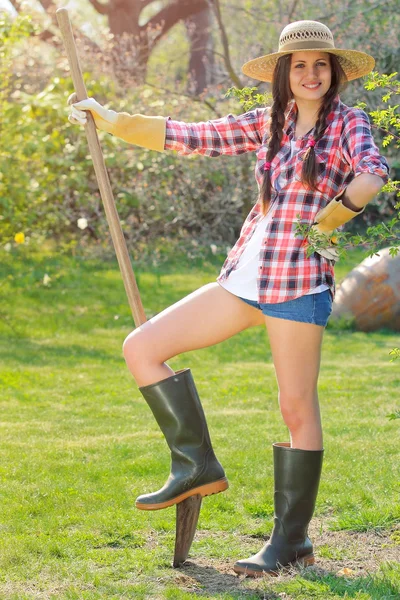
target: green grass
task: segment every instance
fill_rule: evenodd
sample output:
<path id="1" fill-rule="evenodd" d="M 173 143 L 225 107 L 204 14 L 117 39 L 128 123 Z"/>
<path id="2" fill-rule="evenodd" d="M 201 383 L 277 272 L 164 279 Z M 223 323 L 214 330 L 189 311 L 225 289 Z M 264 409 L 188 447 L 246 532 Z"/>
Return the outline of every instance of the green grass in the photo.
<path id="1" fill-rule="evenodd" d="M 249 330 L 217 346 L 177 357 L 170 363 L 175 369 L 191 366 L 202 399 L 216 451 L 227 472 L 231 485 L 227 493 L 205 499 L 191 553 L 192 569 L 172 570 L 175 509 L 147 513 L 133 509 L 135 496 L 164 484 L 170 462 L 164 441 L 122 360 L 122 342 L 133 326 L 116 263 L 55 256 L 30 257 L 21 249 L 13 255 L 1 254 L 3 284 L 0 289 L 0 492 L 1 496 L 0 599 L 21 600 L 37 598 L 63 600 L 134 599 L 255 598 L 295 600 L 372 599 L 400 598 L 400 569 L 394 560 L 378 562 L 370 573 L 348 578 L 337 574 L 336 560 L 352 560 L 352 550 L 321 543 L 324 572 L 310 570 L 274 581 L 240 581 L 227 567 L 260 547 L 272 528 L 272 442 L 288 438 L 277 407 L 277 390 L 268 342 L 263 328 Z M 334 530 L 350 538 L 358 532 L 387 536 L 400 559 L 400 541 L 397 527 L 400 520 L 400 421 L 389 421 L 386 415 L 399 409 L 400 363 L 390 362 L 389 351 L 399 345 L 399 336 L 386 330 L 371 334 L 327 328 L 320 381 L 320 398 L 324 425 L 326 455 L 315 520 L 325 532 Z M 140 273 L 139 284 L 147 316 L 154 314 L 199 286 L 215 279 L 219 267 L 209 262 L 201 267 L 184 265 L 166 274 Z M 361 257 L 354 253 L 336 269 L 340 279 Z M 49 287 L 42 284 L 45 272 L 52 278 Z"/>

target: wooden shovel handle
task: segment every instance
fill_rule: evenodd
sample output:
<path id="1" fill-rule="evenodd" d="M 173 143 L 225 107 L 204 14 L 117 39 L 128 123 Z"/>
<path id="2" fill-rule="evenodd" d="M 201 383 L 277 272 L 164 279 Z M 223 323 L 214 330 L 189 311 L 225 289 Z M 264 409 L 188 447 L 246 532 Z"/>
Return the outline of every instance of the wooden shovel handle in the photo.
<path id="1" fill-rule="evenodd" d="M 91 156 L 113 243 L 135 325 L 138 326 L 145 322 L 146 318 L 122 230 L 115 204 L 113 194 L 93 118 L 88 110 L 88 117 L 85 129 Z M 83 79 L 68 12 L 66 8 L 60 8 L 55 12 L 63 39 L 67 55 L 77 99 L 79 101 L 87 98 L 87 92 Z"/>

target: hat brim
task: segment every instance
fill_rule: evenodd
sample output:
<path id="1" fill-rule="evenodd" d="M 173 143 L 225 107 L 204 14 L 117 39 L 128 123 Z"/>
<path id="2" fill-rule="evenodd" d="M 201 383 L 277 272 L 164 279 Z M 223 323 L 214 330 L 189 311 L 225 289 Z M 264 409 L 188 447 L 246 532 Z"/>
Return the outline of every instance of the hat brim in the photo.
<path id="1" fill-rule="evenodd" d="M 256 58 L 245 63 L 242 68 L 242 72 L 246 75 L 254 79 L 267 82 L 272 82 L 273 74 L 278 59 L 282 56 L 292 54 L 295 52 L 324 52 L 336 55 L 346 75 L 348 81 L 359 78 L 371 72 L 375 65 L 375 61 L 373 57 L 363 52 L 352 50 L 345 50 L 333 48 L 322 48 L 317 48 L 285 51 L 277 52 Z"/>

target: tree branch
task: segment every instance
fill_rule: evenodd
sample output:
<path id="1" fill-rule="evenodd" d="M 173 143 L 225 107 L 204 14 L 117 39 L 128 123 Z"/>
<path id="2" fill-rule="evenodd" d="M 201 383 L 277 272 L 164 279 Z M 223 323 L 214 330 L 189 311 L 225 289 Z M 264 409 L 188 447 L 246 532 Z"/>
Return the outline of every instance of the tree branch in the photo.
<path id="1" fill-rule="evenodd" d="M 260 18 L 260 14 L 259 11 L 246 8 L 240 5 L 230 3 L 229 4 L 229 9 L 234 11 L 241 12 L 248 16 L 257 20 L 261 19 Z"/>
<path id="2" fill-rule="evenodd" d="M 289 8 L 288 18 L 288 22 L 289 24 L 292 20 L 294 11 L 296 10 L 298 2 L 298 0 L 293 0 L 293 3 L 290 9 Z"/>
<path id="3" fill-rule="evenodd" d="M 62 46 L 62 45 L 61 41 L 57 39 L 57 37 L 55 33 L 48 29 L 41 31 L 38 36 L 40 40 L 50 44 L 55 47 L 58 48 Z"/>
<path id="4" fill-rule="evenodd" d="M 195 96 L 181 92 L 177 92 L 174 90 L 157 85 L 151 83 L 147 81 L 144 81 L 144 84 L 150 87 L 157 89 L 158 91 L 161 90 L 165 92 L 169 95 L 172 95 L 182 97 L 182 96 L 188 98 L 192 101 L 206 105 L 214 113 L 215 113 L 218 118 L 222 117 L 221 116 L 213 105 L 209 102 L 203 98 Z"/>
<path id="5" fill-rule="evenodd" d="M 387 5 L 392 4 L 392 0 L 379 0 L 376 4 L 368 6 L 363 10 L 358 9 L 352 13 L 350 12 L 346 12 L 346 16 L 344 20 L 335 23 L 330 26 L 331 31 L 335 31 L 339 29 L 344 24 L 352 21 L 353 17 L 359 19 L 360 15 L 361 15 L 376 9 L 377 8 L 383 8 Z M 323 21 L 328 20 L 333 17 L 337 16 L 337 12 L 329 14 L 319 17 L 319 20 Z"/>
<path id="6" fill-rule="evenodd" d="M 21 8 L 21 5 L 19 1 L 17 0 L 9 0 L 14 9 L 18 12 L 20 12 Z"/>
<path id="7" fill-rule="evenodd" d="M 57 8 L 57 7 L 52 0 L 39 0 L 42 6 L 47 13 L 54 13 L 54 15 Z"/>
<path id="8" fill-rule="evenodd" d="M 141 6 L 141 10 L 142 10 L 147 6 L 155 0 L 139 0 L 139 2 Z"/>
<path id="9" fill-rule="evenodd" d="M 231 63 L 229 47 L 229 43 L 226 31 L 222 20 L 219 0 L 207 0 L 215 14 L 220 32 L 224 53 L 224 62 L 230 77 L 235 86 L 239 88 L 243 87 L 240 79 L 235 72 Z"/>
<path id="10" fill-rule="evenodd" d="M 141 28 L 142 32 L 148 28 L 155 29 L 160 29 L 160 31 L 153 41 L 154 46 L 178 21 L 183 20 L 209 7 L 208 6 L 207 0 L 182 0 L 173 2 L 162 9 L 155 15 L 144 25 Z"/>
<path id="11" fill-rule="evenodd" d="M 57 5 L 51 0 L 39 0 L 46 12 L 50 17 L 56 29 L 53 33 L 51 29 L 42 30 L 38 35 L 39 39 L 50 44 L 58 49 L 62 45 L 58 36 L 59 28 L 55 13 L 57 9 Z M 92 40 L 88 37 L 80 30 L 73 27 L 74 34 L 75 38 L 83 40 L 85 44 L 93 50 L 99 51 L 99 46 Z M 17 2 L 19 0 L 13 0 L 13 2 Z"/>
<path id="12" fill-rule="evenodd" d="M 110 2 L 106 3 L 102 3 L 97 0 L 89 0 L 89 1 L 98 13 L 102 15 L 107 15 L 109 14 L 111 10 L 111 6 Z"/>
<path id="13" fill-rule="evenodd" d="M 400 140 L 400 136 L 395 134 L 395 133 L 375 124 L 371 124 L 371 127 L 378 130 L 379 131 L 381 131 L 391 136 L 396 139 Z"/>

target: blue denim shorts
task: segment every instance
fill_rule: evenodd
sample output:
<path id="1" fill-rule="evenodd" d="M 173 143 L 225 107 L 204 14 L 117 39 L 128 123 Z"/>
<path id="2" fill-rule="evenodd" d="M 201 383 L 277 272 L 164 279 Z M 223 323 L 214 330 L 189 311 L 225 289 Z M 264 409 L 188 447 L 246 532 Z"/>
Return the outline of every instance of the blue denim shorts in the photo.
<path id="1" fill-rule="evenodd" d="M 332 297 L 329 289 L 322 292 L 303 296 L 295 299 L 279 303 L 263 303 L 259 304 L 258 302 L 240 297 L 239 298 L 248 304 L 262 311 L 262 313 L 268 316 L 288 320 L 313 324 L 326 327 L 328 319 L 332 311 Z"/>

